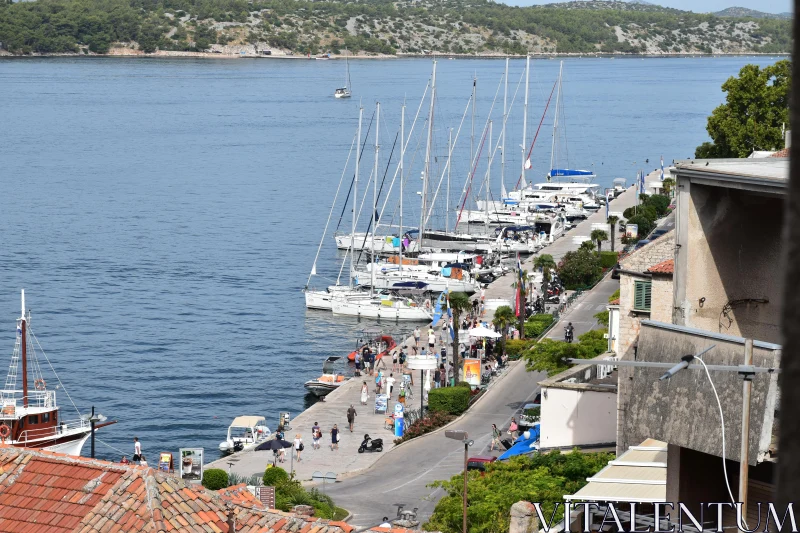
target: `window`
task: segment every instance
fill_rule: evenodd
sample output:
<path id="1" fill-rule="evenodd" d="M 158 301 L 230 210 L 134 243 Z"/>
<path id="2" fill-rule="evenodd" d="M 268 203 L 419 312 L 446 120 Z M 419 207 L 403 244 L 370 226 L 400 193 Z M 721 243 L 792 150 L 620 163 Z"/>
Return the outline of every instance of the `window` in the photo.
<path id="1" fill-rule="evenodd" d="M 31 424 L 38 424 L 39 422 L 39 416 L 37 415 L 32 415 L 28 417 L 28 423 Z"/>
<path id="2" fill-rule="evenodd" d="M 651 308 L 651 281 L 635 281 L 634 294 L 634 304 L 633 309 L 636 311 L 642 311 L 649 312 Z"/>
<path id="3" fill-rule="evenodd" d="M 50 420 L 50 413 L 45 413 L 43 414 L 42 415 L 42 422 L 45 423 L 49 422 Z"/>

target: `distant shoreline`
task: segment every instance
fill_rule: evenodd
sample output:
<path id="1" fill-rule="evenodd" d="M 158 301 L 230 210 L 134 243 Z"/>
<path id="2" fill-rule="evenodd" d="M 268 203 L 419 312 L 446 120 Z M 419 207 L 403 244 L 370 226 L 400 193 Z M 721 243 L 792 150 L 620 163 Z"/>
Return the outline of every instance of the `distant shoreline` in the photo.
<path id="1" fill-rule="evenodd" d="M 329 57 L 281 54 L 265 55 L 241 54 L 226 54 L 211 52 L 191 52 L 161 51 L 150 54 L 133 51 L 129 53 L 90 54 L 73 53 L 51 54 L 14 54 L 0 51 L 0 59 L 69 58 L 103 59 L 110 58 L 173 59 L 177 58 L 198 59 L 222 59 L 226 60 L 239 59 L 288 60 L 343 60 L 345 55 L 333 55 Z M 572 53 L 530 54 L 530 59 L 541 60 L 571 58 L 601 58 L 610 59 L 663 58 L 667 59 L 678 58 L 755 57 L 790 57 L 791 53 L 769 53 L 752 52 L 748 53 L 703 54 L 681 53 L 643 54 L 608 53 L 586 54 Z M 351 60 L 419 59 L 469 59 L 474 60 L 497 59 L 524 59 L 525 55 L 487 54 L 421 54 L 399 53 L 395 55 L 358 55 L 346 56 Z"/>

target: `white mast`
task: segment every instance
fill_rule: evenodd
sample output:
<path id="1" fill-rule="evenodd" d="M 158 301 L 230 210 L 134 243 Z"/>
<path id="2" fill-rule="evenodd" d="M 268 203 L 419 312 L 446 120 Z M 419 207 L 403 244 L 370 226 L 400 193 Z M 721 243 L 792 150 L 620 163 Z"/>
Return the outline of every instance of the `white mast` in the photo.
<path id="1" fill-rule="evenodd" d="M 435 83 L 436 77 L 436 59 L 433 63 L 430 104 L 429 108 L 427 140 L 426 145 L 425 162 L 423 176 L 423 185 L 421 199 L 421 208 L 419 234 L 420 250 L 421 252 L 424 232 L 425 215 L 426 199 L 428 183 L 430 171 L 432 143 L 433 122 L 434 114 L 434 106 L 436 91 L 436 87 Z"/>
<path id="2" fill-rule="evenodd" d="M 355 274 L 355 241 L 357 210 L 357 196 L 359 173 L 360 167 L 359 163 L 361 154 L 361 138 L 362 128 L 363 108 L 360 104 L 359 111 L 359 115 L 357 139 L 356 154 L 355 170 L 353 192 L 353 203 L 352 216 L 350 256 L 351 267 L 350 284 L 351 289 L 353 286 L 353 277 Z"/>
<path id="3" fill-rule="evenodd" d="M 402 272 L 403 262 L 403 242 L 404 238 L 403 231 L 403 205 L 404 183 L 404 166 L 405 144 L 404 124 L 405 120 L 405 99 L 401 111 L 401 144 L 400 167 L 400 183 L 399 226 L 400 247 L 399 256 L 399 268 Z"/>
<path id="4" fill-rule="evenodd" d="M 25 321 L 25 296 L 24 289 L 21 289 L 21 319 Z"/>
<path id="5" fill-rule="evenodd" d="M 521 154 L 521 177 L 520 186 L 523 190 L 527 185 L 524 175 L 526 168 L 527 160 L 526 156 L 527 144 L 527 129 L 528 107 L 529 79 L 529 56 L 526 56 L 525 87 L 525 93 L 523 113 L 523 128 Z"/>
<path id="6" fill-rule="evenodd" d="M 488 128 L 488 140 L 490 149 L 487 153 L 486 191 L 486 219 L 485 226 L 486 234 L 489 235 L 489 226 L 490 222 L 489 220 L 491 211 L 490 206 L 490 177 L 491 163 L 493 158 L 492 131 L 493 121 L 489 119 Z"/>
<path id="7" fill-rule="evenodd" d="M 446 198 L 446 211 L 445 224 L 446 222 L 445 232 L 449 234 L 449 222 L 450 200 L 451 169 L 452 169 L 451 159 L 452 155 L 452 133 L 453 129 L 451 127 L 449 130 L 448 145 L 448 158 Z"/>
<path id="8" fill-rule="evenodd" d="M 371 264 L 370 273 L 371 271 L 371 284 L 370 293 L 374 293 L 376 263 L 375 262 L 375 251 L 374 247 L 376 236 L 377 222 L 376 218 L 377 208 L 378 167 L 379 149 L 380 109 L 379 101 L 376 105 L 375 149 L 374 166 L 373 196 L 372 217 L 371 254 L 370 260 Z"/>
<path id="9" fill-rule="evenodd" d="M 473 76 L 473 87 L 471 99 L 472 105 L 471 127 L 470 146 L 470 165 L 468 169 L 467 182 L 468 184 L 469 182 L 475 162 L 476 155 L 474 150 L 475 128 L 476 106 L 476 87 L 477 77 Z"/>
<path id="10" fill-rule="evenodd" d="M 561 60 L 557 85 L 557 97 L 556 101 L 552 140 L 551 155 L 550 169 L 554 169 L 555 157 L 555 150 L 559 112 L 559 108 L 561 88 L 561 83 L 563 67 L 563 62 Z"/>
<path id="11" fill-rule="evenodd" d="M 504 90 L 503 113 L 502 133 L 501 156 L 501 197 L 503 198 L 507 197 L 507 193 L 504 181 L 505 168 L 506 134 L 507 110 L 508 80 L 509 59 L 506 57 L 505 68 L 505 74 L 504 79 L 505 86 Z"/>

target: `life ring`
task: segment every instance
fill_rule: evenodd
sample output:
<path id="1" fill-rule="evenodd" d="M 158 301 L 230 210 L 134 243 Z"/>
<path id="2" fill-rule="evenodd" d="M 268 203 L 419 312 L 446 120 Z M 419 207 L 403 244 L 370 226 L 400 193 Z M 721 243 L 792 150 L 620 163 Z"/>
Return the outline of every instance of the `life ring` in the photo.
<path id="1" fill-rule="evenodd" d="M 36 390 L 42 391 L 46 389 L 46 383 L 44 379 L 40 378 L 34 381 L 34 386 Z"/>
<path id="2" fill-rule="evenodd" d="M 10 434 L 10 430 L 9 426 L 4 424 L 5 425 L 0 425 L 0 437 L 5 438 L 9 436 Z"/>
<path id="3" fill-rule="evenodd" d="M 431 301 L 428 299 L 427 298 L 424 302 L 424 306 L 426 310 L 429 310 L 431 307 Z"/>

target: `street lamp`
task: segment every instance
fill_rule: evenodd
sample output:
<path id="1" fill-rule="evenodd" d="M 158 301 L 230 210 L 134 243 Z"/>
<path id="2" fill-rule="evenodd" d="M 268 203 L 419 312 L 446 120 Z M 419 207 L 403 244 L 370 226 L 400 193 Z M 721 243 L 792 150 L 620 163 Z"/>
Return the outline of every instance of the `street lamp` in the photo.
<path id="1" fill-rule="evenodd" d="M 101 420 L 101 416 L 96 414 L 95 413 L 95 408 L 93 405 L 89 419 L 91 430 L 91 458 L 95 459 L 95 423 Z"/>
<path id="2" fill-rule="evenodd" d="M 463 494 L 463 508 L 462 512 L 463 520 L 463 533 L 467 533 L 467 474 L 468 448 L 475 442 L 469 439 L 467 431 L 457 430 L 446 430 L 444 435 L 448 438 L 460 441 L 464 444 L 464 464 L 463 475 L 464 479 Z"/>

